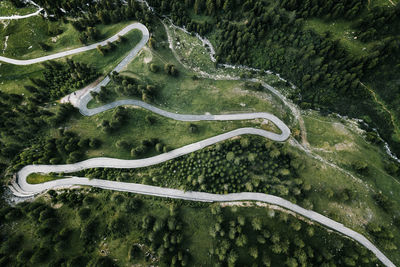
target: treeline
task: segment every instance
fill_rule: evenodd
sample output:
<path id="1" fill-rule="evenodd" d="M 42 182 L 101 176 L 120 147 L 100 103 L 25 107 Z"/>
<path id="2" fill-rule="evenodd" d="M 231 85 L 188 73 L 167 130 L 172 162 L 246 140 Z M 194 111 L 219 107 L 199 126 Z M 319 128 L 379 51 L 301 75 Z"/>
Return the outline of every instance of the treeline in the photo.
<path id="1" fill-rule="evenodd" d="M 351 19 L 359 15 L 360 12 L 364 10 L 368 3 L 368 0 L 341 0 L 337 1 L 331 0 L 313 0 L 315 1 L 307 0 L 284 0 L 280 1 L 280 5 L 286 9 L 290 11 L 294 11 L 300 16 L 304 18 L 313 17 L 322 17 L 330 19 L 342 18 Z"/>
<path id="2" fill-rule="evenodd" d="M 50 61 L 42 63 L 44 67 L 43 76 L 42 78 L 29 78 L 33 85 L 25 85 L 25 89 L 31 93 L 29 99 L 37 104 L 41 104 L 53 100 L 57 100 L 75 90 L 83 88 L 84 86 L 93 81 L 99 76 L 98 72 L 92 67 L 84 63 L 76 62 L 68 58 L 64 64 L 56 61 Z"/>

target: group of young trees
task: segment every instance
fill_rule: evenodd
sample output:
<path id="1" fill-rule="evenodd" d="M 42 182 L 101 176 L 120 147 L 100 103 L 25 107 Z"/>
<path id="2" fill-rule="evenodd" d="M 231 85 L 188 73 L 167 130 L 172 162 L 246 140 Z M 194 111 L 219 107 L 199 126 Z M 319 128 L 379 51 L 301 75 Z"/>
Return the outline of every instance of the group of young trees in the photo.
<path id="1" fill-rule="evenodd" d="M 57 100 L 70 93 L 74 90 L 83 88 L 87 84 L 95 80 L 99 75 L 95 69 L 87 64 L 76 62 L 70 59 L 66 59 L 65 63 L 62 63 L 54 61 L 47 61 L 41 64 L 45 67 L 43 74 L 43 78 L 29 78 L 33 85 L 25 85 L 25 89 L 31 93 L 30 100 L 38 104 L 41 104 L 50 100 Z"/>
<path id="2" fill-rule="evenodd" d="M 70 174 L 72 175 L 80 177 L 84 177 L 100 179 L 117 181 L 132 182 L 140 182 L 142 181 L 137 181 L 132 178 L 136 176 L 135 174 L 137 170 L 133 169 L 117 169 L 97 168 L 93 168 L 91 169 L 87 169 L 77 172 Z"/>
<path id="3" fill-rule="evenodd" d="M 375 239 L 376 243 L 377 243 L 386 250 L 393 251 L 397 250 L 398 248 L 394 242 L 395 238 L 395 234 L 392 231 L 388 226 L 376 221 L 371 221 L 366 225 L 366 229 Z"/>
<path id="4" fill-rule="evenodd" d="M 117 131 L 123 126 L 127 119 L 128 113 L 128 112 L 125 107 L 119 106 L 113 112 L 112 116 L 111 121 L 107 120 L 103 120 L 101 123 L 101 127 L 103 131 L 107 133 L 111 133 Z"/>
<path id="5" fill-rule="evenodd" d="M 141 228 L 147 235 L 146 241 L 150 248 L 160 259 L 160 261 L 168 266 L 188 266 L 190 255 L 188 251 L 182 249 L 184 238 L 182 231 L 183 229 L 183 224 L 180 218 L 178 206 L 171 206 L 169 214 L 166 218 L 156 218 L 150 215 L 143 217 Z"/>
<path id="6" fill-rule="evenodd" d="M 94 91 L 90 91 L 90 93 L 93 99 L 95 99 L 96 102 L 103 103 L 107 103 L 111 97 L 112 91 L 110 91 L 107 87 L 103 86 L 102 85 L 99 92 Z"/>
<path id="7" fill-rule="evenodd" d="M 116 45 L 114 43 L 108 42 L 107 43 L 105 46 L 98 45 L 97 48 L 97 49 L 100 53 L 100 54 L 104 56 L 105 55 L 113 51 L 116 47 Z"/>
<path id="8" fill-rule="evenodd" d="M 17 155 L 13 161 L 13 168 L 16 170 L 26 165 L 33 164 L 48 164 L 73 163 L 82 160 L 85 156 L 85 152 L 89 149 L 96 149 L 102 144 L 98 139 L 94 138 L 88 139 L 80 138 L 78 134 L 72 131 L 65 131 L 62 127 L 59 131 L 59 137 L 55 138 L 48 137 L 46 138 L 40 139 L 29 147 Z"/>
<path id="9" fill-rule="evenodd" d="M 395 177 L 400 177 L 400 163 L 397 162 L 393 160 L 392 160 L 385 162 L 385 169 L 387 172 L 389 174 Z"/>
<path id="10" fill-rule="evenodd" d="M 174 76 L 178 76 L 179 72 L 173 64 L 171 64 L 167 63 L 166 65 L 165 63 L 164 69 L 165 73 L 167 73 L 169 75 Z"/>
<path id="11" fill-rule="evenodd" d="M 38 238 L 47 239 L 41 245 L 37 244 L 34 246 L 24 246 L 28 240 L 21 234 L 13 234 L 9 233 L 9 236 L 3 236 L 5 232 L 2 232 L 2 244 L 0 248 L 0 253 L 2 257 L 0 260 L 2 266 L 12 265 L 16 263 L 24 265 L 41 265 L 48 260 L 48 258 L 52 250 L 56 249 L 62 251 L 62 247 L 60 247 L 58 242 L 68 242 L 68 234 L 60 228 L 60 220 L 56 211 L 56 210 L 45 204 L 36 202 L 32 203 L 27 202 L 17 207 L 2 209 L 1 212 L 1 220 L 2 224 L 11 223 L 15 223 L 23 219 L 28 219 L 35 227 L 34 233 Z M 9 257 L 14 254 L 13 258 Z M 6 252 L 9 256 L 5 256 Z"/>
<path id="12" fill-rule="evenodd" d="M 239 140 L 228 141 L 161 164 L 156 168 L 149 168 L 147 177 L 145 170 L 141 176 L 135 175 L 135 170 L 95 169 L 90 169 L 74 174 L 78 176 L 93 177 L 104 179 L 134 182 L 188 190 L 218 193 L 251 192 L 260 192 L 269 193 L 287 198 L 294 202 L 303 201 L 311 189 L 311 185 L 299 178 L 297 173 L 305 167 L 298 156 L 287 152 L 283 146 L 257 137 L 243 137 Z M 145 140 L 139 145 L 131 149 L 132 156 L 137 157 L 141 156 L 152 147 L 159 153 L 168 152 L 169 148 L 156 139 Z M 119 141 L 115 144 L 123 149 L 129 149 L 132 145 L 127 141 Z"/>
<path id="13" fill-rule="evenodd" d="M 253 207 L 254 215 L 246 217 L 240 214 L 246 208 L 229 207 L 222 208 L 218 205 L 213 205 L 212 210 L 213 217 L 216 223 L 210 227 L 210 234 L 214 241 L 210 251 L 214 261 L 225 266 L 274 266 L 278 265 L 293 266 L 334 266 L 338 265 L 351 266 L 374 266 L 377 262 L 375 256 L 364 248 L 335 233 L 329 233 L 315 225 L 310 225 L 293 216 L 282 211 L 268 210 L 268 216 L 262 216 L 259 210 Z M 276 224 L 277 220 L 284 225 Z"/>
<path id="14" fill-rule="evenodd" d="M 164 66 L 164 72 L 169 75 L 175 77 L 179 75 L 179 71 L 174 64 L 168 63 L 167 62 Z M 152 72 L 156 73 L 159 71 L 160 67 L 159 65 L 152 63 L 149 66 L 149 70 Z"/>
<path id="15" fill-rule="evenodd" d="M 45 51 L 46 52 L 50 50 L 51 48 L 49 45 L 43 42 L 39 42 L 38 44 L 41 50 Z"/>
<path id="16" fill-rule="evenodd" d="M 142 84 L 137 80 L 133 78 L 126 76 L 119 75 L 116 71 L 111 74 L 111 79 L 116 85 L 115 90 L 118 95 L 124 95 L 137 97 L 141 98 L 144 102 L 150 102 L 156 97 L 157 93 L 157 89 L 155 85 L 147 84 Z"/>
<path id="17" fill-rule="evenodd" d="M 108 53 L 112 52 L 117 46 L 117 44 L 120 44 L 127 41 L 127 38 L 124 36 L 118 35 L 118 39 L 117 39 L 116 43 L 106 42 L 108 43 L 104 46 L 97 45 L 97 49 L 103 56 L 107 54 Z"/>
<path id="18" fill-rule="evenodd" d="M 157 73 L 159 71 L 160 67 L 159 65 L 152 63 L 149 65 L 149 70 L 154 73 Z"/>
<path id="19" fill-rule="evenodd" d="M 296 155 L 286 152 L 286 149 L 280 144 L 274 144 L 258 137 L 240 137 L 240 140 L 228 141 L 174 160 L 163 163 L 158 169 L 156 180 L 162 181 L 163 185 L 167 182 L 168 186 L 182 188 L 186 190 L 203 191 L 223 194 L 224 193 L 245 192 L 263 192 L 291 198 L 295 201 L 303 199 L 308 190 L 312 187 L 298 177 L 298 173 L 304 166 Z"/>
<path id="20" fill-rule="evenodd" d="M 154 138 L 147 140 L 148 139 L 142 140 L 142 141 L 140 145 L 131 148 L 131 156 L 136 158 L 141 157 L 145 154 L 152 150 L 154 150 L 158 153 L 165 153 L 169 151 L 170 150 L 169 146 L 168 146 L 164 144 L 160 140 L 156 138 Z"/>
<path id="21" fill-rule="evenodd" d="M 96 27 L 87 27 L 85 31 L 81 31 L 79 37 L 80 42 L 83 44 L 92 43 L 100 39 L 100 33 Z M 75 25 L 74 22 L 73 25 Z"/>

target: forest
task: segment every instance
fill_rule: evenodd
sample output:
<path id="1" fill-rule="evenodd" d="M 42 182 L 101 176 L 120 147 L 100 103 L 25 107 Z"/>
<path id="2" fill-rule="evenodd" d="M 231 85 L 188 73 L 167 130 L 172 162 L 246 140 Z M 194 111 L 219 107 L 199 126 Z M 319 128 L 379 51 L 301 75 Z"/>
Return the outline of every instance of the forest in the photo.
<path id="1" fill-rule="evenodd" d="M 289 266 L 305 265 L 326 266 L 375 266 L 380 263 L 368 251 L 349 240 L 308 221 L 280 211 L 252 208 L 230 207 L 129 195 L 93 189 L 51 190 L 35 201 L 11 206 L 0 200 L 0 265 L 57 266 L 123 266 L 139 262 L 145 265 L 178 266 L 194 266 L 200 262 L 197 258 L 200 253 L 192 248 L 203 242 L 198 249 L 218 266 L 275 266 L 279 264 Z M 400 117 L 400 85 L 397 78 L 400 68 L 400 4 L 390 8 L 379 6 L 370 8 L 367 0 L 310 1 L 283 0 L 278 3 L 270 0 L 148 0 L 159 16 L 167 15 L 176 24 L 211 39 L 216 49 L 216 68 L 225 63 L 240 64 L 278 73 L 297 86 L 288 97 L 302 108 L 318 110 L 322 114 L 337 113 L 363 119 L 366 124 L 366 141 L 382 144 L 380 136 L 389 143 L 394 152 L 400 155 L 400 138 L 396 136 L 398 125 L 391 114 L 377 104 L 372 91 L 382 98 L 396 118 Z M 284 144 L 271 142 L 259 137 L 243 136 L 158 165 L 140 170 L 95 168 L 71 174 L 86 177 L 139 183 L 180 189 L 224 194 L 244 191 L 266 193 L 283 197 L 306 208 L 313 209 L 313 204 L 308 198 L 316 188 L 299 175 L 306 166 L 300 156 Z M 102 75 L 96 67 L 73 59 L 46 62 L 40 65 L 40 75 L 29 78 L 29 85 L 24 85 L 28 95 L 0 92 L 0 171 L 2 181 L 9 180 L 14 173 L 27 164 L 53 164 L 74 163 L 88 158 L 89 153 L 104 146 L 98 138 L 82 138 L 77 131 L 66 129 L 65 122 L 79 115 L 73 105 L 56 103 L 60 98 L 87 85 Z M 139 1 L 99 0 L 36 0 L 52 20 L 68 23 L 79 32 L 79 43 L 86 44 L 103 39 L 96 26 L 136 20 L 146 25 L 151 32 L 156 15 Z M 103 87 L 99 93 L 91 92 L 94 100 L 104 105 L 116 95 L 134 97 L 149 103 L 156 99 L 161 85 L 110 72 L 113 88 Z M 400 221 L 389 198 L 379 191 L 370 194 L 385 216 L 389 213 L 391 225 L 374 221 L 365 223 L 365 234 L 381 248 L 392 252 L 397 250 L 394 229 L 400 229 Z M 322 33 L 306 27 L 307 20 L 316 18 L 329 22 L 339 19 L 351 24 L 359 41 L 374 51 L 365 56 L 350 52 L 329 30 Z M 116 138 L 115 147 L 130 152 L 131 158 L 168 152 L 172 148 L 157 138 L 148 138 L 136 143 Z M 127 110 L 121 107 L 113 110 L 109 118 L 99 120 L 97 130 L 117 137 L 129 119 Z M 149 71 L 177 79 L 185 74 L 167 60 L 161 64 L 149 64 Z M 326 189 L 326 200 L 345 205 L 356 199 L 358 193 L 347 189 L 335 192 Z M 371 175 L 369 167 L 364 161 L 353 161 L 349 168 L 362 178 Z M 197 230 L 190 223 L 206 219 L 202 225 L 208 225 L 199 242 L 191 236 Z M 97 48 L 100 58 L 119 48 L 114 43 Z M 385 167 L 388 174 L 399 174 L 399 166 L 390 161 Z M 194 136 L 199 131 L 197 123 L 187 123 L 187 133 Z M 26 5 L 22 0 L 10 0 L 17 8 Z M 107 254 L 106 243 L 112 247 L 117 254 Z M 155 124 L 154 117 L 146 115 L 146 123 Z M 42 52 L 52 48 L 40 42 Z M 261 86 L 249 85 L 250 90 L 259 91 Z M 154 43 L 155 37 L 150 43 L 150 48 L 165 44 Z M 328 217 L 339 220 L 333 212 Z M 121 36 L 118 43 L 127 41 Z M 17 233 L 16 226 L 24 230 Z"/>
<path id="2" fill-rule="evenodd" d="M 84 87 L 84 85 L 88 84 L 95 80 L 99 75 L 94 68 L 83 63 L 76 62 L 67 58 L 64 64 L 54 61 L 50 61 L 42 63 L 44 67 L 43 78 L 29 78 L 33 85 L 26 85 L 25 89 L 31 93 L 31 100 L 39 104 L 42 104 L 49 101 L 57 100 L 75 91 Z"/>
<path id="3" fill-rule="evenodd" d="M 44 67 L 43 76 L 38 78 L 30 78 L 31 84 L 24 87 L 30 94 L 27 98 L 17 94 L 0 92 L 0 128 L 1 132 L 0 141 L 0 156 L 4 158 L 12 167 L 4 177 L 9 177 L 10 171 L 19 169 L 25 163 L 42 162 L 40 163 L 48 162 L 59 163 L 61 159 L 54 154 L 53 140 L 46 140 L 46 131 L 51 127 L 58 127 L 67 119 L 76 114 L 77 110 L 71 104 L 59 104 L 54 107 L 49 107 L 48 103 L 57 100 L 73 91 L 83 87 L 97 77 L 98 73 L 92 68 L 84 64 L 75 62 L 67 59 L 65 63 L 55 62 L 51 61 L 43 64 Z M 74 141 L 70 145 L 71 149 L 61 150 L 63 153 L 70 152 L 75 152 Z M 74 162 L 81 158 L 76 152 L 70 158 Z M 45 148 L 41 145 L 47 145 L 46 152 L 38 153 L 38 147 L 41 152 Z M 53 80 L 57 80 L 56 84 Z M 41 158 L 43 160 L 36 161 Z"/>
<path id="4" fill-rule="evenodd" d="M 391 146 L 396 153 L 400 155 L 400 141 L 396 135 L 397 127 L 392 120 L 390 115 L 379 108 L 363 82 L 371 83 L 399 117 L 400 111 L 397 98 L 400 92 L 400 86 L 395 79 L 395 73 L 400 71 L 400 3 L 391 8 L 375 7 L 365 16 L 359 17 L 360 13 L 365 13 L 367 1 L 344 0 L 340 1 L 310 1 L 280 1 L 278 5 L 271 1 L 249 0 L 229 0 L 223 1 L 215 0 L 197 0 L 175 1 L 149 0 L 150 5 L 154 7 L 162 14 L 169 14 L 175 23 L 185 27 L 189 30 L 206 36 L 213 31 L 217 38 L 216 49 L 217 63 L 242 64 L 279 73 L 298 87 L 297 91 L 292 93 L 292 99 L 305 109 L 311 108 L 361 118 L 371 123 Z M 373 42 L 373 52 L 366 56 L 361 57 L 347 51 L 339 40 L 334 39 L 329 31 L 320 34 L 304 27 L 305 19 L 313 17 L 323 18 L 328 21 L 335 18 L 340 18 L 351 22 L 358 31 L 359 39 L 363 42 Z M 190 10 L 197 14 L 209 17 L 214 21 L 215 27 L 209 27 L 208 20 L 200 22 L 192 18 Z"/>
<path id="5" fill-rule="evenodd" d="M 364 119 L 375 127 L 396 153 L 400 155 L 400 140 L 397 121 L 374 101 L 368 86 L 372 86 L 388 104 L 398 118 L 400 114 L 398 98 L 400 87 L 395 77 L 400 70 L 399 56 L 400 52 L 400 3 L 393 7 L 376 6 L 369 10 L 367 1 L 342 0 L 338 1 L 311 1 L 285 0 L 276 4 L 271 1 L 251 0 L 193 0 L 177 1 L 151 0 L 147 2 L 161 15 L 169 14 L 173 22 L 203 36 L 212 33 L 217 36 L 216 51 L 217 63 L 225 63 L 242 64 L 279 73 L 297 86 L 298 90 L 292 93 L 291 99 L 305 109 L 311 108 Z M 151 32 L 151 22 L 153 15 L 143 4 L 133 0 L 127 1 L 126 5 L 120 5 L 118 1 L 106 0 L 87 5 L 79 1 L 71 1 L 59 0 L 55 1 L 39 0 L 38 4 L 57 19 L 68 20 L 67 16 L 77 17 L 81 19 L 72 21 L 73 26 L 82 32 L 82 41 L 97 37 L 93 27 L 98 23 L 108 24 L 130 19 L 137 19 L 146 24 Z M 305 19 L 320 18 L 328 21 L 339 18 L 352 23 L 359 41 L 373 45 L 372 53 L 362 57 L 346 50 L 341 42 L 333 37 L 331 32 L 318 33 L 304 27 Z M 201 20 L 192 18 L 194 14 L 212 19 Z M 64 14 L 60 9 L 69 11 Z"/>

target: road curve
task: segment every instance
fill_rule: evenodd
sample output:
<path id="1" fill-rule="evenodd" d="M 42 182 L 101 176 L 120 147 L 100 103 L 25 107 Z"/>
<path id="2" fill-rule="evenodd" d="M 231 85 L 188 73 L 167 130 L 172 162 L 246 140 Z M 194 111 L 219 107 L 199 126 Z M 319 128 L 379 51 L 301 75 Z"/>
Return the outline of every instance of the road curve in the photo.
<path id="1" fill-rule="evenodd" d="M 83 161 L 71 164 L 53 165 L 28 165 L 22 168 L 18 173 L 18 179 L 17 181 L 20 188 L 30 196 L 40 193 L 48 189 L 48 184 L 29 184 L 26 179 L 31 173 L 43 173 L 60 172 L 69 173 L 91 168 L 138 168 L 152 166 L 199 150 L 216 143 L 236 136 L 242 134 L 256 134 L 270 138 L 272 133 L 263 130 L 251 128 L 242 128 L 231 131 L 194 143 L 182 147 L 153 157 L 143 159 L 127 160 L 103 157 L 93 158 Z"/>
<path id="2" fill-rule="evenodd" d="M 89 45 L 66 51 L 60 52 L 46 56 L 30 59 L 24 60 L 14 59 L 6 57 L 0 56 L 0 60 L 7 63 L 17 65 L 29 65 L 39 63 L 50 60 L 52 60 L 84 52 L 91 50 L 96 49 L 98 45 L 103 46 L 107 45 L 108 42 L 113 42 L 117 40 L 119 36 L 123 36 L 132 30 L 137 29 L 141 31 L 143 35 L 147 34 L 147 42 L 149 34 L 148 30 L 143 24 L 139 23 L 134 23 L 129 25 L 124 28 L 119 32 L 113 36 L 103 41 Z M 146 39 L 146 38 L 142 38 L 142 41 Z M 142 48 L 140 47 L 139 51 Z"/>
<path id="3" fill-rule="evenodd" d="M 177 114 L 160 109 L 142 101 L 132 99 L 115 101 L 97 108 L 88 109 L 87 105 L 92 98 L 91 91 L 98 92 L 110 82 L 109 75 L 96 86 L 87 90 L 71 94 L 68 99 L 84 116 L 91 116 L 116 107 L 122 105 L 133 105 L 141 107 L 163 116 L 177 120 L 184 121 L 199 121 L 203 120 L 210 121 L 247 120 L 259 118 L 268 119 L 280 129 L 281 133 L 276 133 L 254 128 L 241 128 L 222 134 L 197 142 L 151 158 L 136 160 L 126 160 L 107 158 L 94 158 L 84 161 L 72 164 L 60 165 L 27 165 L 18 172 L 17 184 L 13 185 L 23 191 L 30 192 L 29 186 L 26 182 L 26 178 L 30 173 L 39 172 L 71 172 L 89 168 L 101 167 L 118 168 L 139 168 L 153 165 L 196 151 L 205 147 L 228 139 L 239 135 L 248 134 L 260 135 L 275 141 L 285 141 L 290 135 L 290 130 L 285 123 L 275 116 L 266 112 L 216 115 L 201 115 Z M 128 65 L 137 54 L 145 45 L 149 39 L 149 33 L 147 28 L 141 23 L 133 23 L 122 30 L 117 34 L 101 43 L 105 43 L 117 40 L 118 35 L 123 35 L 136 28 L 142 32 L 142 39 L 129 53 L 112 71 L 119 72 Z M 28 60 L 19 60 L 15 63 L 19 65 L 32 64 L 60 57 L 60 54 L 68 55 L 89 50 L 97 46 L 100 42 L 88 47 L 84 47 L 51 55 L 44 57 Z M 39 190 L 34 190 L 33 193 L 39 193 L 43 191 L 36 186 Z"/>
<path id="4" fill-rule="evenodd" d="M 94 158 L 73 164 L 55 165 L 29 165 L 24 167 L 17 173 L 16 180 L 12 182 L 10 188 L 16 196 L 25 197 L 32 196 L 52 188 L 61 188 L 76 185 L 86 185 L 105 189 L 188 200 L 193 201 L 218 202 L 251 200 L 265 202 L 283 207 L 341 233 L 355 240 L 374 253 L 381 262 L 390 267 L 396 266 L 367 239 L 362 235 L 316 212 L 302 208 L 282 198 L 265 194 L 247 192 L 243 193 L 222 195 L 199 192 L 186 192 L 179 190 L 138 184 L 77 177 L 71 177 L 38 184 L 29 184 L 26 179 L 30 173 L 40 173 L 61 172 L 70 173 L 89 168 L 136 168 L 154 165 L 198 150 L 221 141 L 243 134 L 256 134 L 277 141 L 285 141 L 290 135 L 290 129 L 279 119 L 270 113 L 251 113 L 216 115 L 191 115 L 177 114 L 162 110 L 139 100 L 123 100 L 110 103 L 98 108 L 88 109 L 87 105 L 92 98 L 90 91 L 100 91 L 102 86 L 107 85 L 110 81 L 108 75 L 100 84 L 79 94 L 71 101 L 80 111 L 84 116 L 91 116 L 120 105 L 132 105 L 139 106 L 166 117 L 184 121 L 214 120 L 240 120 L 262 118 L 270 120 L 282 131 L 278 134 L 255 128 L 241 128 L 191 144 L 182 147 L 150 158 L 134 160 L 124 160 L 112 158 Z M 99 44 L 104 45 L 117 39 L 119 35 L 123 35 L 134 29 L 140 29 L 143 34 L 142 39 L 117 66 L 114 71 L 120 71 L 133 59 L 149 39 L 149 32 L 143 24 L 135 23 L 126 27 L 117 34 L 103 42 L 39 58 L 27 60 L 18 60 L 0 57 L 1 61 L 18 65 L 29 65 L 86 51 L 96 48 Z"/>
<path id="5" fill-rule="evenodd" d="M 241 120 L 246 120 L 260 118 L 267 119 L 271 121 L 281 130 L 281 134 L 277 134 L 259 129 L 245 128 L 234 131 L 237 135 L 246 134 L 257 134 L 276 141 L 285 141 L 290 135 L 290 129 L 280 119 L 273 115 L 268 113 L 247 113 L 237 114 L 215 115 L 201 115 L 179 114 L 173 113 L 160 109 L 142 101 L 130 99 L 126 100 L 121 100 L 106 104 L 98 108 L 88 109 L 87 105 L 92 99 L 91 91 L 99 92 L 102 86 L 106 86 L 111 80 L 108 76 L 96 86 L 79 94 L 74 98 L 72 93 L 69 99 L 73 100 L 72 102 L 80 111 L 84 116 L 91 116 L 110 109 L 123 105 L 133 105 L 141 107 L 166 117 L 182 121 L 199 121 L 203 120 L 212 121 Z M 0 56 L 0 60 L 11 64 L 20 65 L 27 65 L 34 64 L 67 56 L 95 49 L 99 45 L 104 46 L 109 42 L 113 42 L 117 40 L 119 36 L 124 35 L 135 29 L 142 31 L 142 39 L 129 53 L 112 71 L 119 72 L 128 65 L 149 40 L 149 32 L 145 25 L 138 23 L 134 23 L 127 26 L 113 36 L 104 41 L 90 45 L 33 59 L 23 60 L 12 59 Z M 226 140 L 227 137 L 220 135 L 215 142 Z"/>

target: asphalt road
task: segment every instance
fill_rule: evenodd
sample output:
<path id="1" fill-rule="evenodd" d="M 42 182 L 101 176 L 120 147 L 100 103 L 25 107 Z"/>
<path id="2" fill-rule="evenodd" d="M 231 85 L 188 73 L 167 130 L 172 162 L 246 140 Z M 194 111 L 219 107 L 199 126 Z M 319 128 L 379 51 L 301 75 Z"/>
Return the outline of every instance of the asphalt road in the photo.
<path id="1" fill-rule="evenodd" d="M 71 177 L 38 184 L 30 184 L 25 180 L 30 173 L 40 173 L 61 172 L 70 173 L 89 168 L 101 167 L 106 168 L 139 168 L 154 165 L 187 154 L 224 140 L 243 134 L 253 134 L 260 135 L 275 141 L 285 141 L 290 135 L 290 129 L 279 119 L 270 113 L 252 113 L 217 115 L 192 115 L 176 114 L 162 110 L 144 102 L 136 100 L 126 100 L 118 101 L 93 109 L 88 109 L 87 104 L 91 99 L 90 90 L 98 91 L 110 81 L 107 76 L 102 82 L 93 88 L 83 91 L 74 98 L 70 96 L 68 99 L 78 108 L 83 115 L 90 116 L 121 105 L 132 105 L 139 106 L 166 117 L 178 120 L 187 121 L 212 120 L 239 120 L 259 118 L 264 118 L 270 120 L 282 131 L 278 134 L 254 128 L 241 128 L 182 147 L 169 152 L 145 159 L 131 160 L 124 160 L 112 158 L 94 158 L 73 164 L 55 165 L 29 165 L 22 168 L 18 173 L 10 188 L 16 196 L 25 197 L 33 196 L 52 188 L 62 188 L 77 185 L 84 185 L 119 191 L 150 195 L 194 201 L 219 202 L 251 200 L 265 202 L 283 207 L 343 234 L 355 240 L 374 253 L 381 262 L 387 266 L 395 266 L 381 251 L 362 235 L 348 228 L 341 224 L 313 211 L 305 209 L 282 198 L 266 194 L 246 192 L 242 193 L 222 195 L 199 192 L 186 192 L 179 190 L 145 185 L 79 177 Z M 18 60 L 0 57 L 0 60 L 13 64 L 22 65 L 28 65 L 62 57 L 94 49 L 99 45 L 104 45 L 109 41 L 115 41 L 119 35 L 123 35 L 134 29 L 140 29 L 143 34 L 142 40 L 133 48 L 127 57 L 122 60 L 114 70 L 119 72 L 131 61 L 148 41 L 149 33 L 146 27 L 138 22 L 126 27 L 117 34 L 103 42 L 39 58 L 27 60 Z"/>
<path id="2" fill-rule="evenodd" d="M 103 41 L 93 44 L 66 51 L 60 52 L 53 54 L 45 56 L 32 59 L 25 60 L 21 60 L 0 56 L 0 60 L 7 63 L 17 65 L 29 65 L 39 63 L 46 61 L 60 58 L 91 50 L 96 49 L 98 45 L 103 46 L 107 45 L 108 42 L 113 42 L 117 40 L 119 36 L 123 36 L 132 30 L 137 29 L 141 31 L 143 35 L 147 35 L 147 39 L 142 37 L 141 44 L 145 41 L 147 42 L 149 34 L 148 30 L 143 24 L 139 23 L 134 23 L 129 25 L 124 28 L 119 32 L 113 36 Z M 135 45 L 131 53 L 137 48 L 138 51 L 142 48 Z M 129 56 L 124 59 L 130 61 Z M 123 60 L 120 64 L 126 65 Z"/>
<path id="3" fill-rule="evenodd" d="M 48 167 L 44 167 L 47 165 L 28 166 L 22 169 L 19 174 L 19 184 L 24 191 L 24 194 L 32 194 L 53 188 L 64 188 L 73 185 L 91 186 L 109 190 L 122 191 L 140 194 L 148 195 L 193 201 L 212 202 L 222 202 L 243 201 L 247 200 L 258 201 L 280 206 L 340 233 L 355 240 L 375 254 L 380 261 L 387 266 L 394 267 L 395 265 L 376 247 L 366 238 L 362 235 L 329 218 L 310 210 L 305 209 L 282 198 L 267 194 L 246 192 L 240 193 L 222 195 L 201 192 L 185 191 L 174 189 L 158 187 L 140 184 L 111 181 L 99 179 L 91 179 L 80 177 L 73 177 L 56 180 L 34 185 L 26 183 L 26 175 L 32 172 L 49 171 L 57 171 L 62 169 L 70 171 L 82 169 L 87 165 L 88 161 L 84 161 L 85 164 L 79 163 L 76 165 L 63 165 Z M 115 162 L 115 159 L 107 159 L 110 160 L 109 166 L 117 168 L 135 167 L 133 165 L 124 165 L 124 162 L 119 161 Z"/>
<path id="4" fill-rule="evenodd" d="M 39 14 L 43 9 L 44 8 L 39 8 L 37 11 L 29 14 L 24 15 L 20 15 L 4 16 L 0 16 L 0 20 L 15 20 L 27 18 L 34 16 L 39 15 Z"/>

